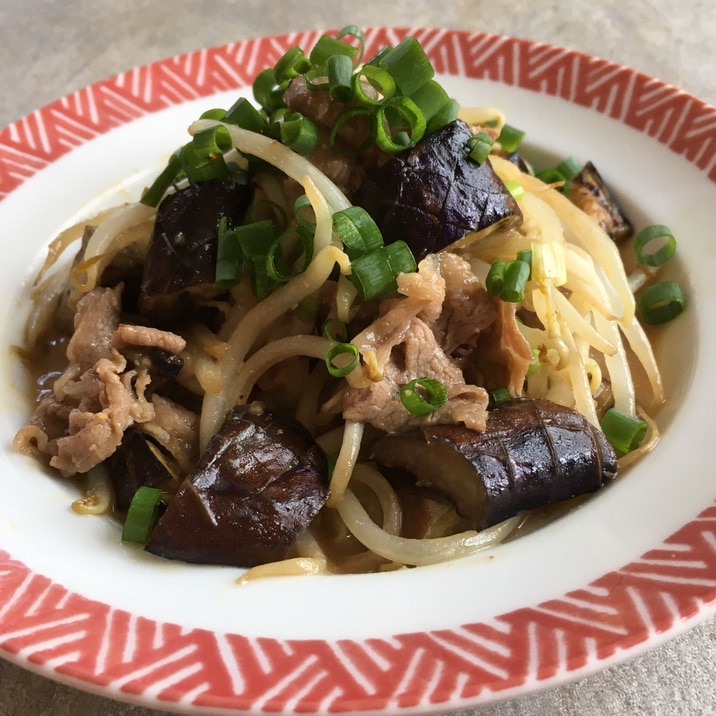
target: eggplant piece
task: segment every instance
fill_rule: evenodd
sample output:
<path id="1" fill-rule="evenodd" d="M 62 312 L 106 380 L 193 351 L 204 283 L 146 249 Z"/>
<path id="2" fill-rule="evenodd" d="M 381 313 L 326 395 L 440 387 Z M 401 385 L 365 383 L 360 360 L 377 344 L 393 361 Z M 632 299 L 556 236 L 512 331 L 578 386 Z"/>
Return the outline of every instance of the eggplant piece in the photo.
<path id="1" fill-rule="evenodd" d="M 479 164 L 470 158 L 466 143 L 473 136 L 469 126 L 461 120 L 456 120 L 428 134 L 412 148 L 389 160 L 377 170 L 372 172 L 357 191 L 354 202 L 366 209 L 381 230 L 386 244 L 400 239 L 407 243 L 417 260 L 451 245 L 470 232 L 479 231 L 508 222 L 521 223 L 522 215 L 517 203 L 487 160 Z"/>
<path id="2" fill-rule="evenodd" d="M 141 313 L 165 317 L 181 311 L 182 302 L 176 299 L 183 294 L 213 297 L 218 293 L 215 283 L 215 270 L 218 241 L 218 226 L 221 218 L 225 216 L 228 229 L 241 225 L 252 196 L 252 189 L 247 185 L 221 179 L 196 183 L 165 197 L 158 207 L 153 231 L 145 262 L 139 300 Z"/>
<path id="3" fill-rule="evenodd" d="M 603 230 L 616 242 L 620 242 L 629 238 L 634 234 L 633 226 L 609 191 L 598 171 L 592 162 L 587 162 L 579 173 L 570 180 L 568 192 L 569 199 L 578 207 L 598 223 Z"/>
<path id="4" fill-rule="evenodd" d="M 127 510 L 136 491 L 140 486 L 159 487 L 173 478 L 165 463 L 157 455 L 158 448 L 153 448 L 147 436 L 134 427 L 130 427 L 125 431 L 121 444 L 108 460 L 107 464 L 109 477 L 112 484 L 115 497 L 115 508 L 120 511 Z"/>
<path id="5" fill-rule="evenodd" d="M 150 534 L 146 549 L 159 556 L 189 562 L 247 567 L 283 559 L 324 504 L 328 496 L 328 467 L 325 455 L 305 428 L 294 420 L 267 410 L 240 405 L 232 410 L 217 434 L 212 438 L 192 474 L 186 478 Z"/>
<path id="6" fill-rule="evenodd" d="M 384 435 L 374 446 L 373 457 L 381 466 L 405 470 L 416 478 L 418 484 L 438 491 L 453 501 L 459 514 L 475 529 L 483 529 L 524 511 L 562 501 L 577 495 L 595 491 L 616 475 L 617 468 L 615 452 L 602 433 L 575 410 L 541 399 L 517 399 L 500 405 L 490 411 L 485 431 L 477 432 L 460 425 L 443 425 L 425 426 L 405 432 Z"/>

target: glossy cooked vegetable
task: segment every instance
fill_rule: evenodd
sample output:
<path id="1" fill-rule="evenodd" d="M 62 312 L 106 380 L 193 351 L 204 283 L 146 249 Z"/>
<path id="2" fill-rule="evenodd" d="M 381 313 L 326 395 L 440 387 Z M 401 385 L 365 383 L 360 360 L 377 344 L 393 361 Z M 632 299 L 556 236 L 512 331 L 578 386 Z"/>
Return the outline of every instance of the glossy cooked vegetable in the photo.
<path id="1" fill-rule="evenodd" d="M 520 512 L 561 501 L 577 495 L 595 491 L 616 474 L 616 455 L 602 433 L 588 423 L 580 413 L 547 400 L 516 399 L 502 404 L 490 411 L 486 429 L 481 433 L 459 425 L 428 425 L 405 432 L 388 434 L 380 438 L 374 447 L 373 456 L 380 465 L 405 470 L 415 477 L 418 485 L 431 488 L 448 497 L 455 505 L 458 512 L 475 529 L 484 529 Z"/>
<path id="2" fill-rule="evenodd" d="M 140 297 L 140 307 L 143 313 L 160 313 L 163 317 L 181 310 L 182 302 L 177 300 L 180 295 L 187 292 L 212 296 L 216 293 L 215 278 L 218 237 L 218 222 L 221 217 L 226 217 L 228 229 L 241 225 L 252 195 L 249 185 L 229 181 L 213 180 L 193 184 L 165 197 L 158 207 L 156 220 L 145 262 Z"/>
<path id="3" fill-rule="evenodd" d="M 370 175 L 357 192 L 355 202 L 369 212 L 381 230 L 386 244 L 398 240 L 406 241 L 418 261 L 429 253 L 440 251 L 472 232 L 495 227 L 507 221 L 521 222 L 522 215 L 517 203 L 491 166 L 489 161 L 478 163 L 469 158 L 468 140 L 473 136 L 469 126 L 461 120 L 455 120 L 424 137 L 416 146 L 389 160 Z"/>
<path id="4" fill-rule="evenodd" d="M 209 443 L 192 474 L 186 478 L 150 535 L 146 548 L 150 552 L 168 558 L 200 563 L 222 564 L 245 567 L 283 559 L 323 505 L 328 495 L 328 469 L 325 455 L 304 427 L 293 420 L 254 405 L 234 407 L 219 431 Z"/>
<path id="5" fill-rule="evenodd" d="M 613 240 L 618 242 L 629 238 L 634 234 L 632 225 L 615 199 L 610 192 L 596 168 L 592 162 L 587 162 L 581 170 L 570 180 L 568 194 L 571 201 L 588 215 L 592 217 Z"/>

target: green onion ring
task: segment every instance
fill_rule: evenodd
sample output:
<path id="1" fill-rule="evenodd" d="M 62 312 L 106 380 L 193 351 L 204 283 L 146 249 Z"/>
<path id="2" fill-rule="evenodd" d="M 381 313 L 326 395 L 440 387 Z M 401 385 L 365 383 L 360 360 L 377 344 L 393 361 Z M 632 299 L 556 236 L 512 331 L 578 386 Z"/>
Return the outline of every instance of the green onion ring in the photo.
<path id="1" fill-rule="evenodd" d="M 644 228 L 636 236 L 634 242 L 634 248 L 639 262 L 645 265 L 653 267 L 661 266 L 673 256 L 676 250 L 676 240 L 669 228 L 663 225 L 653 225 Z M 651 250 L 646 251 L 647 247 Z"/>
<path id="2" fill-rule="evenodd" d="M 326 354 L 325 361 L 328 372 L 335 377 L 343 377 L 347 375 L 358 366 L 360 359 L 360 355 L 357 346 L 351 343 L 337 343 L 328 350 Z M 352 359 L 345 365 L 341 367 L 333 365 L 333 362 L 336 358 L 344 355 L 351 355 Z"/>
<path id="3" fill-rule="evenodd" d="M 386 70 L 380 67 L 372 65 L 366 65 L 353 75 L 353 88 L 355 100 L 361 105 L 372 108 L 377 108 L 384 102 L 394 97 L 397 91 L 397 85 L 391 74 Z M 368 96 L 365 92 L 362 81 L 363 78 L 379 95 L 378 100 Z"/>
<path id="4" fill-rule="evenodd" d="M 358 43 L 357 52 L 353 59 L 354 62 L 357 66 L 362 61 L 365 49 L 365 35 L 362 29 L 355 25 L 347 25 L 338 32 L 335 39 L 342 40 L 346 37 L 354 39 Z"/>
<path id="5" fill-rule="evenodd" d="M 348 336 L 348 330 L 346 324 L 342 321 L 336 318 L 330 318 L 323 323 L 321 329 L 323 335 L 330 340 L 340 343 L 346 343 Z"/>
<path id="6" fill-rule="evenodd" d="M 426 128 L 425 118 L 418 106 L 409 98 L 405 96 L 398 96 L 384 102 L 378 109 L 376 129 L 376 142 L 381 149 L 388 153 L 398 153 L 416 144 L 424 135 Z M 408 125 L 397 132 L 393 132 L 393 126 L 389 120 L 389 114 L 395 114 L 402 120 Z M 408 136 L 408 143 L 396 142 L 394 138 L 398 136 Z"/>
<path id="7" fill-rule="evenodd" d="M 332 217 L 334 231 L 343 244 L 346 252 L 351 260 L 369 253 L 383 246 L 383 237 L 377 225 L 368 212 L 360 206 L 354 205 L 334 213 Z"/>
<path id="8" fill-rule="evenodd" d="M 156 521 L 162 496 L 162 489 L 145 486 L 140 486 L 135 493 L 130 503 L 124 523 L 121 540 L 141 544 L 145 544 Z"/>
<path id="9" fill-rule="evenodd" d="M 447 402 L 448 394 L 444 385 L 438 380 L 428 377 L 420 377 L 412 380 L 405 385 L 401 386 L 399 391 L 401 402 L 408 412 L 417 416 L 428 415 L 441 407 Z"/>
<path id="10" fill-rule="evenodd" d="M 275 239 L 271 245 L 266 256 L 266 272 L 269 278 L 278 283 L 285 283 L 296 276 L 301 274 L 308 268 L 313 256 L 313 233 L 300 226 L 292 226 Z M 284 240 L 291 234 L 295 234 L 298 238 L 301 245 L 304 259 L 302 264 L 294 271 L 283 271 L 279 268 L 280 256 L 280 249 Z"/>
<path id="11" fill-rule="evenodd" d="M 677 316 L 685 309 L 686 301 L 682 288 L 677 282 L 669 281 L 663 281 L 651 285 L 644 289 L 636 302 L 642 319 L 649 324 L 660 324 L 668 322 Z"/>
<path id="12" fill-rule="evenodd" d="M 302 49 L 297 45 L 288 49 L 284 55 L 277 62 L 273 69 L 273 73 L 276 80 L 279 84 L 283 82 L 291 79 L 297 75 L 302 74 L 309 70 L 311 66 L 311 62 L 305 55 Z"/>

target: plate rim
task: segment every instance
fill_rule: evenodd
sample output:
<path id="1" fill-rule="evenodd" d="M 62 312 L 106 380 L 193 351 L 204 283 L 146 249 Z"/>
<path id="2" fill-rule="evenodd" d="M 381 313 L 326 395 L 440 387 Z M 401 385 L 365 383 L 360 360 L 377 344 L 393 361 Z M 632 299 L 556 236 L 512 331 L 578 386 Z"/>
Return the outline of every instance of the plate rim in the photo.
<path id="1" fill-rule="evenodd" d="M 716 610 L 716 585 L 710 585 L 695 599 L 693 593 L 677 604 L 679 615 L 664 629 L 655 633 L 628 634 L 625 638 L 602 644 L 603 655 L 591 661 L 578 654 L 562 672 L 535 676 L 527 688 L 530 674 L 510 674 L 500 683 L 462 684 L 458 698 L 452 690 L 432 691 L 430 703 L 422 703 L 415 693 L 400 694 L 396 692 L 373 699 L 354 696 L 329 701 L 331 710 L 372 712 L 449 710 L 506 698 L 593 673 L 654 646 L 687 629 Z M 130 69 L 61 97 L 0 130 L 0 200 L 75 147 L 68 144 L 38 144 L 38 150 L 21 171 L 7 172 L 10 153 L 28 125 L 46 122 L 56 110 L 82 100 L 85 94 L 103 87 L 117 86 L 144 73 L 158 73 L 163 68 L 194 62 L 209 62 L 221 53 L 254 50 L 253 44 L 271 42 L 283 50 L 293 44 L 308 45 L 327 30 L 313 30 L 238 41 L 179 54 Z M 258 665 L 248 671 L 267 688 L 244 700 L 219 694 L 203 695 L 194 703 L 180 703 L 186 692 L 168 691 L 163 698 L 146 696 L 152 683 L 140 680 L 124 683 L 121 677 L 107 679 L 71 664 L 52 666 L 50 657 L 37 661 L 24 655 L 26 635 L 0 636 L 0 655 L 52 678 L 111 697 L 160 708 L 218 709 L 233 713 L 261 708 L 284 710 L 286 700 L 266 701 L 269 688 Z M 434 46 L 447 36 L 466 46 L 485 42 L 531 56 L 541 54 L 577 58 L 595 75 L 628 76 L 630 92 L 640 85 L 662 93 L 681 107 L 683 112 L 700 111 L 716 120 L 716 108 L 676 87 L 631 68 L 569 48 L 504 35 L 439 28 L 377 27 L 368 29 L 375 43 L 378 38 L 400 39 L 410 33 Z M 0 592 L 18 594 L 19 585 L 32 584 L 33 595 L 58 588 L 41 575 L 34 574 L 0 547 Z M 642 118 L 625 116 L 617 103 L 594 108 L 575 99 L 574 87 L 561 88 L 568 96 L 520 84 L 518 76 L 510 85 L 554 96 L 611 117 L 653 138 L 659 137 L 660 127 L 645 126 Z M 693 520 L 648 553 L 654 558 L 669 559 L 669 545 L 691 543 L 704 522 L 716 524 L 716 504 L 710 504 Z M 716 158 L 711 161 L 673 133 L 667 143 L 668 148 L 702 171 L 707 180 L 716 184 Z M 96 136 L 154 111 L 187 101 L 177 94 L 177 100 L 134 115 L 126 109 L 99 116 L 92 130 Z M 605 575 L 589 586 L 624 598 L 623 570 Z M 545 613 L 529 607 L 497 617 L 505 623 L 539 624 Z M 415 654 L 433 644 L 436 635 L 395 634 L 402 647 Z M 60 596 L 86 612 L 106 615 L 105 606 L 73 593 Z M 331 649 L 312 640 L 292 640 L 290 647 L 293 659 L 303 649 L 305 658 L 320 648 Z M 495 624 L 460 625 L 482 642 L 495 637 Z M 256 644 L 238 634 L 225 634 L 234 653 L 255 651 Z M 166 623 L 166 638 L 186 639 L 186 628 Z M 449 629 L 436 636 L 458 648 L 466 648 Z M 197 639 L 215 650 L 214 634 L 197 634 Z M 328 703 L 313 699 L 313 713 L 328 712 Z M 111 618 L 131 623 L 133 615 L 115 614 Z M 449 60 L 435 66 L 438 71 L 449 74 Z M 214 85 L 207 92 L 194 98 L 207 97 L 220 90 Z M 9 610 L 0 607 L 0 627 Z M 590 596 L 577 589 L 579 598 L 588 602 Z M 490 78 L 466 73 L 466 77 L 484 80 Z M 450 657 L 447 651 L 443 658 L 449 669 Z M 716 121 L 710 130 L 716 142 Z M 339 647 L 348 650 L 356 646 L 346 643 Z M 386 645 L 375 645 L 370 648 L 382 650 Z M 26 599 L 29 587 L 20 596 Z M 472 658 L 478 661 L 478 649 Z M 89 140 L 86 136 L 77 146 Z"/>

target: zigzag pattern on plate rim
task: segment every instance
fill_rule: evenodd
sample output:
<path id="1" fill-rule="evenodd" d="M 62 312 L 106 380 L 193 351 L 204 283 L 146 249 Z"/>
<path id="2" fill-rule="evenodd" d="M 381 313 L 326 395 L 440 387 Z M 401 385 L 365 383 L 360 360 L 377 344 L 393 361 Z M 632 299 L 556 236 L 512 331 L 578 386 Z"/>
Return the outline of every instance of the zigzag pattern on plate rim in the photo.
<path id="1" fill-rule="evenodd" d="M 255 639 L 151 622 L 69 592 L 0 551 L 0 647 L 19 661 L 39 665 L 59 676 L 106 689 L 109 694 L 191 706 L 265 710 L 344 711 L 413 709 L 480 702 L 525 685 L 549 682 L 595 668 L 600 661 L 629 650 L 695 616 L 716 600 L 716 507 L 711 507 L 665 542 L 635 562 L 563 597 L 496 617 L 491 621 L 428 633 L 394 635 L 391 639 L 334 642 Z M 413 31 L 426 47 L 438 71 L 494 80 L 563 98 L 615 118 L 666 144 L 716 181 L 716 110 L 672 87 L 612 63 L 556 47 L 511 38 L 437 30 Z M 167 106 L 228 89 L 249 81 L 256 69 L 274 62 L 290 44 L 311 45 L 318 32 L 241 42 L 191 53 L 126 72 L 52 103 L 0 131 L 0 198 L 71 149 L 116 126 Z M 369 53 L 408 34 L 409 30 L 369 30 Z"/>
<path id="2" fill-rule="evenodd" d="M 668 630 L 675 621 L 691 619 L 716 598 L 716 504 L 643 557 L 561 597 L 495 617 L 490 621 L 423 633 L 397 634 L 390 638 L 332 641 L 249 638 L 236 634 L 220 634 L 147 620 L 70 592 L 0 552 L 0 648 L 22 661 L 48 666 L 59 676 L 104 688 L 112 695 L 128 699 L 142 697 L 157 705 L 172 703 L 200 708 L 221 707 L 259 711 L 354 712 L 364 710 L 412 710 L 447 704 L 455 706 L 485 701 L 520 687 L 590 672 L 600 663 Z"/>
<path id="3" fill-rule="evenodd" d="M 661 142 L 706 173 L 711 180 L 716 182 L 716 108 L 664 83 L 620 65 L 563 48 L 495 35 L 431 29 L 369 29 L 366 52 L 370 55 L 387 42 L 396 42 L 409 33 L 420 39 L 439 73 L 451 74 L 460 73 L 473 78 L 488 79 L 561 98 L 616 119 Z M 249 84 L 258 70 L 275 62 L 290 45 L 312 46 L 320 32 L 310 32 L 245 41 L 193 52 L 131 70 L 68 95 L 0 130 L 0 199 L 39 170 L 78 145 L 121 124 L 169 106 Z"/>

